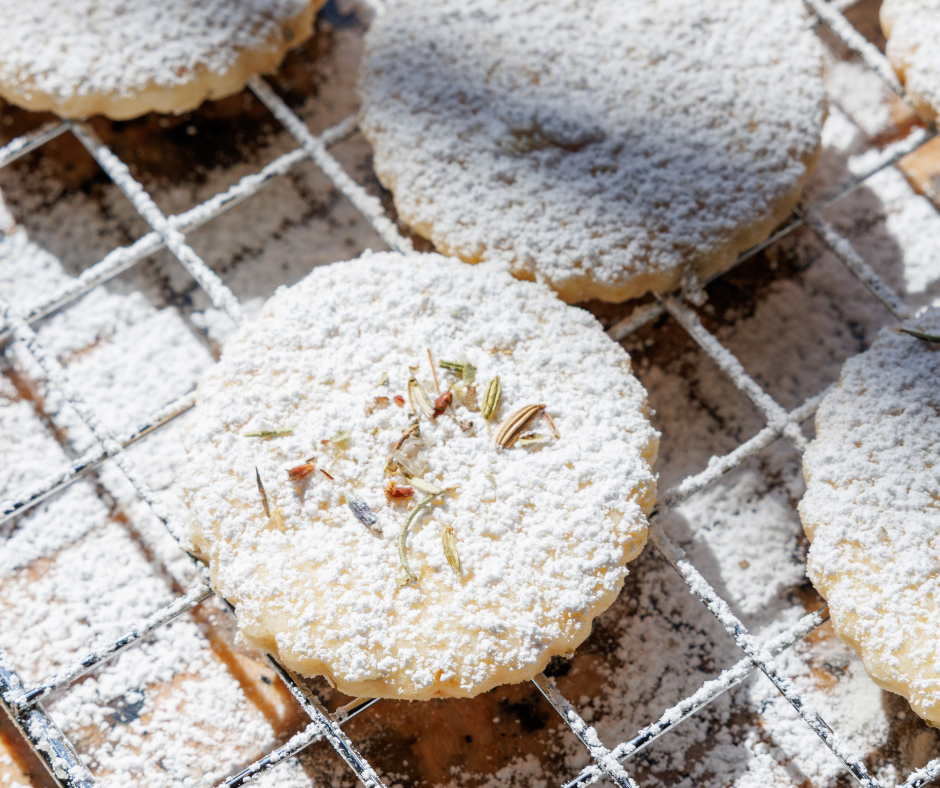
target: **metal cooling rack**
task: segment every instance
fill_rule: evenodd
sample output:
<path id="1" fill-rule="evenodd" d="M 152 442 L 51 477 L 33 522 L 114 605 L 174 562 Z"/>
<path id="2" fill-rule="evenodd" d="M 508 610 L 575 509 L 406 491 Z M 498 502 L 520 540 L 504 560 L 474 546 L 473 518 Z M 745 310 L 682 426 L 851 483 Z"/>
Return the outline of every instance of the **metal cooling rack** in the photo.
<path id="1" fill-rule="evenodd" d="M 0 296 L 0 343 L 17 342 L 37 360 L 52 387 L 71 404 L 97 440 L 88 453 L 2 504 L 0 525 L 39 503 L 111 458 L 172 535 L 182 532 L 124 449 L 194 405 L 192 393 L 164 406 L 132 432 L 112 436 L 73 386 L 65 369 L 42 346 L 31 324 L 67 305 L 166 246 L 217 306 L 237 324 L 243 320 L 240 305 L 233 293 L 186 242 L 185 236 L 310 159 L 357 208 L 392 250 L 413 252 L 412 244 L 386 215 L 379 200 L 352 179 L 327 149 L 356 132 L 357 118 L 352 116 L 318 136 L 257 76 L 247 84 L 300 146 L 189 211 L 166 217 L 126 167 L 83 122 L 53 122 L 0 148 L 0 168 L 66 132 L 78 139 L 153 230 L 129 246 L 116 248 L 50 299 L 22 315 Z M 584 786 L 606 775 L 621 788 L 638 788 L 622 763 L 758 670 L 765 674 L 862 787 L 886 788 L 870 774 L 862 760 L 822 718 L 773 659 L 828 619 L 825 607 L 802 618 L 794 627 L 764 642 L 757 640 L 656 522 L 662 516 L 783 436 L 801 454 L 807 444 L 800 425 L 815 414 L 822 392 L 788 413 L 749 376 L 740 361 L 703 326 L 697 314 L 675 293 L 639 308 L 607 331 L 617 341 L 665 312 L 674 318 L 764 416 L 767 424 L 754 436 L 660 496 L 649 538 L 744 652 L 744 657 L 625 741 L 609 749 L 544 673 L 532 681 L 589 752 L 593 762 L 562 787 Z M 94 788 L 98 782 L 42 706 L 42 701 L 94 669 L 106 670 L 108 661 L 213 594 L 205 581 L 137 625 L 107 647 L 93 652 L 35 687 L 25 686 L 7 656 L 0 649 L 0 701 L 59 783 L 68 788 Z M 915 129 L 904 139 L 887 147 L 867 171 L 853 178 L 834 193 L 797 212 L 779 232 L 738 259 L 740 263 L 805 224 L 899 321 L 911 311 L 843 237 L 822 216 L 822 212 L 860 187 L 865 180 L 932 139 L 937 131 L 932 127 Z M 319 740 L 328 740 L 366 788 L 385 788 L 380 777 L 342 730 L 341 724 L 378 701 L 360 698 L 330 714 L 315 697 L 305 692 L 285 670 L 271 658 L 269 662 L 309 717 L 309 725 L 290 739 L 217 787 L 237 788 Z M 894 91 L 904 98 L 904 91 L 886 58 L 853 27 L 843 14 L 857 0 L 805 0 L 813 25 L 824 24 Z M 939 757 L 911 774 L 896 788 L 917 788 L 940 776 Z M 373 0 L 373 10 L 382 13 L 381 3 Z M 205 568 L 195 563 L 204 581 Z"/>

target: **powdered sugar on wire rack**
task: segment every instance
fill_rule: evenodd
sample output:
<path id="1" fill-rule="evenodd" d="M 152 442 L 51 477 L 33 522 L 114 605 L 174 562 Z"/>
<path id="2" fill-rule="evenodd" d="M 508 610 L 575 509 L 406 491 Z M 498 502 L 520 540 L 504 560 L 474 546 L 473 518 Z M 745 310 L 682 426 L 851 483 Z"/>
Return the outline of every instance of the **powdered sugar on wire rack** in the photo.
<path id="1" fill-rule="evenodd" d="M 186 412 L 195 400 L 185 388 L 151 407 L 149 416 L 113 430 L 102 418 L 102 407 L 113 406 L 79 394 L 59 348 L 50 349 L 35 327 L 43 318 L 69 320 L 56 311 L 87 298 L 108 298 L 100 287 L 165 248 L 194 279 L 213 305 L 203 315 L 210 336 L 241 320 L 243 304 L 186 237 L 308 162 L 313 162 L 392 250 L 409 251 L 413 244 L 384 212 L 381 202 L 358 183 L 328 149 L 356 132 L 354 115 L 317 135 L 260 77 L 248 85 L 299 146 L 185 212 L 167 216 L 117 156 L 97 138 L 90 124 L 51 123 L 0 148 L 1 167 L 67 133 L 76 137 L 151 229 L 128 246 L 113 249 L 75 278 L 64 277 L 37 300 L 24 297 L 27 275 L 0 277 L 0 339 L 16 357 L 18 374 L 41 380 L 45 398 L 70 408 L 79 452 L 42 465 L 21 484 L 7 484 L 0 510 L 0 538 L 6 539 L 0 561 L 20 565 L 44 554 L 38 537 L 9 536 L 4 524 L 33 512 L 59 492 L 81 491 L 87 475 L 113 462 L 106 479 L 114 490 L 130 487 L 131 510 L 150 509 L 134 519 L 141 538 L 181 592 L 155 611 L 143 604 L 138 623 L 71 651 L 74 656 L 50 675 L 26 677 L 0 649 L 0 697 L 24 735 L 63 786 L 88 787 L 100 784 L 42 703 L 94 672 L 105 678 L 117 655 L 135 649 L 142 655 L 151 638 L 173 632 L 174 622 L 212 595 L 199 568 L 181 554 L 167 534 L 180 535 L 179 514 L 130 447 Z M 765 423 L 745 440 L 719 441 L 728 450 L 709 459 L 705 468 L 694 473 L 665 471 L 650 541 L 717 621 L 719 627 L 703 630 L 731 640 L 744 656 L 690 691 L 680 693 L 672 706 L 631 734 L 605 719 L 591 698 L 566 699 L 553 678 L 541 675 L 533 683 L 581 744 L 589 763 L 576 771 L 584 756 L 568 751 L 574 770 L 565 788 L 606 778 L 623 788 L 636 785 L 629 760 L 684 721 L 729 694 L 756 672 L 763 673 L 797 715 L 773 712 L 792 742 L 808 731 L 834 754 L 842 772 L 864 786 L 920 786 L 940 776 L 940 757 L 905 775 L 886 767 L 876 776 L 855 744 L 859 737 L 827 722 L 793 674 L 800 659 L 812 662 L 812 650 L 790 658 L 787 650 L 812 638 L 826 619 L 825 609 L 783 617 L 756 636 L 744 622 L 753 619 L 751 603 L 735 596 L 736 573 L 719 574 L 724 589 L 705 578 L 717 576 L 702 564 L 702 544 L 713 545 L 718 562 L 747 548 L 729 544 L 718 527 L 702 526 L 686 551 L 670 538 L 676 511 L 708 512 L 716 523 L 749 515 L 726 511 L 716 486 L 727 474 L 744 467 L 782 437 L 797 457 L 807 445 L 802 425 L 812 417 L 823 392 L 793 399 L 785 385 L 776 397 L 759 380 L 771 379 L 766 362 L 747 349 L 759 344 L 760 337 L 708 331 L 698 311 L 674 294 L 637 308 L 608 330 L 613 339 L 630 341 L 643 327 L 667 313 L 741 394 L 755 406 Z M 848 178 L 822 178 L 821 183 L 839 183 L 835 192 L 808 190 L 803 209 L 761 247 L 742 256 L 743 260 L 806 227 L 896 319 L 909 315 L 911 307 L 866 259 L 866 237 L 846 239 L 844 214 L 827 220 L 822 214 L 872 183 L 884 201 L 888 220 L 902 230 L 930 220 L 897 196 L 903 188 L 894 164 L 933 141 L 935 130 L 915 124 L 905 136 L 878 150 L 844 157 Z M 341 727 L 373 704 L 362 698 L 332 713 L 272 661 L 271 665 L 310 720 L 298 733 L 216 784 L 233 788 L 260 776 L 325 738 L 363 786 L 387 784 Z M 860 84 L 870 77 L 896 91 L 901 89 L 886 59 L 841 13 L 849 4 L 806 0 L 811 19 L 857 54 L 868 71 L 852 75 Z M 829 141 L 833 150 L 850 150 L 847 114 L 855 112 L 856 123 L 864 125 L 866 107 L 848 94 L 843 105 L 832 109 Z M 758 488 L 752 513 L 755 531 L 774 498 Z M 918 290 L 916 265 L 902 276 L 907 291 L 929 294 L 932 280 Z M 2 223 L 8 244 L 18 244 L 9 216 Z M 828 782 L 838 777 L 828 766 L 812 777 Z M 606 729 L 617 731 L 616 746 L 606 746 Z M 860 323 L 858 314 L 839 315 L 850 326 Z M 738 562 L 742 569 L 758 560 L 750 553 Z M 678 607 L 687 618 L 703 608 Z M 616 688 L 629 684 L 628 676 L 611 681 Z M 697 457 L 669 467 L 686 469 Z M 610 704 L 628 696 L 611 691 Z M 761 696 L 765 708 L 773 704 L 772 696 Z M 524 779 L 525 770 L 502 780 Z"/>

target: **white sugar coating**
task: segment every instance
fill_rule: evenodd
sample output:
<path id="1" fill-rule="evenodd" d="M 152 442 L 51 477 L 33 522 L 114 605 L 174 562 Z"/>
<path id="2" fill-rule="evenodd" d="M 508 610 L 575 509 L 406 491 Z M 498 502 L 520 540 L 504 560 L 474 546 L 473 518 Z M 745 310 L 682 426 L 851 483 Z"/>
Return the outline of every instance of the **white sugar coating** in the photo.
<path id="1" fill-rule="evenodd" d="M 101 111 L 115 118 L 134 117 L 150 110 L 181 112 L 194 108 L 206 98 L 218 98 L 238 91 L 251 74 L 275 69 L 288 49 L 310 35 L 314 10 L 321 4 L 315 0 L 167 0 L 156 3 L 128 2 L 124 0 L 40 0 L 34 3 L 0 3 L 0 25 L 6 42 L 0 53 L 0 96 L 28 109 L 55 111 L 66 117 L 81 117 Z"/>
<path id="2" fill-rule="evenodd" d="M 599 666 L 608 683 L 596 691 L 583 686 L 598 657 L 587 647 L 579 648 L 565 692 L 610 748 L 627 738 L 742 655 L 669 566 L 648 549 L 630 568 L 627 593 L 595 623 L 622 622 L 616 657 Z M 802 274 L 742 300 L 743 316 L 717 331 L 753 375 L 789 409 L 837 378 L 844 357 L 858 352 L 890 315 L 872 307 L 871 295 L 808 235 L 802 233 L 798 259 Z M 749 685 L 720 698 L 624 765 L 639 784 L 758 788 L 770 785 L 835 785 L 844 779 L 841 765 L 765 678 L 757 676 Z M 752 631 L 763 633 L 775 610 L 785 610 L 787 624 L 805 611 L 787 590 L 763 607 L 773 588 L 787 589 L 803 568 L 798 521 L 786 505 L 804 489 L 787 462 L 784 480 L 796 489 L 777 490 L 778 466 L 770 468 L 771 493 L 729 477 L 682 507 L 681 519 L 661 525 L 693 553 L 694 562 L 725 597 L 736 603 Z M 342 248 L 351 209 L 343 200 L 330 203 L 329 212 L 308 220 L 300 215 L 308 206 L 283 178 L 263 194 L 201 229 L 200 254 L 221 268 L 240 298 L 268 296 L 277 283 L 294 281 L 318 261 L 357 255 Z M 832 635 L 822 644 L 815 636 L 778 658 L 840 737 L 847 737 L 871 762 L 882 785 L 896 785 L 936 754 L 934 732 L 914 718 L 903 699 L 887 696 L 869 680 L 855 654 Z M 660 453 L 661 491 L 705 466 L 711 453 L 722 454 L 765 425 L 759 414 L 738 399 L 708 358 L 692 349 L 672 362 L 637 360 L 665 441 Z M 7 167 L 0 172 L 8 202 L 29 229 L 33 243 L 47 247 L 73 274 L 124 240 L 130 208 L 107 191 L 101 199 L 79 191 L 45 205 L 39 197 L 58 184 L 46 171 Z M 899 205 L 929 204 L 909 190 L 890 197 L 873 180 L 826 214 L 895 287 L 904 290 L 918 248 L 930 239 Z M 565 733 L 554 736 L 550 753 L 470 762 L 428 784 L 506 788 L 566 782 L 589 758 L 578 741 Z M 17 250 L 0 265 L 3 294 L 22 293 L 19 303 L 32 305 L 52 281 L 42 259 L 21 257 Z M 844 181 L 870 145 L 854 126 L 823 153 L 832 167 L 821 183 L 822 165 L 812 178 L 823 191 Z M 198 190 L 174 183 L 158 189 L 162 204 L 184 209 L 224 187 L 253 166 L 251 160 L 212 171 Z M 388 784 L 403 783 L 427 750 L 441 751 L 445 733 L 422 734 L 414 749 L 377 759 Z M 352 103 L 355 56 L 334 70 L 347 84 L 343 108 L 312 94 L 304 107 L 311 125 L 334 123 Z M 309 748 L 304 758 L 319 756 L 314 782 L 356 786 L 355 776 L 326 743 Z M 166 475 L 163 453 L 152 452 L 152 441 L 173 443 L 179 420 L 132 447 L 152 482 Z M 869 711 L 880 727 L 910 731 L 903 748 L 924 755 L 913 765 L 896 754 L 893 743 L 873 729 L 852 741 L 853 728 Z M 467 723 L 474 740 L 464 752 L 492 752 L 486 743 L 500 739 L 488 716 Z M 186 719 L 162 716 L 170 758 L 186 740 Z M 103 289 L 153 291 L 146 270 L 139 267 Z M 71 347 L 73 325 L 41 323 L 44 343 Z M 124 764 L 151 778 L 165 778 L 161 766 L 123 748 Z M 387 742 L 378 723 L 375 737 L 356 731 L 353 739 L 369 757 Z M 97 401 L 106 388 L 88 379 L 89 368 L 72 367 L 76 382 Z M 763 477 L 767 458 L 796 457 L 782 441 L 763 451 L 757 475 Z M 187 292 L 182 268 L 171 263 L 163 268 L 177 292 Z M 140 380 L 161 386 L 164 369 L 140 366 Z M 85 301 L 70 311 L 95 318 L 107 305 Z M 357 159 L 345 158 L 346 167 L 361 167 L 359 153 L 369 146 L 357 136 L 340 151 L 355 146 Z M 65 529 L 70 522 L 65 511 L 44 520 L 43 529 Z M 500 707 L 502 729 L 511 741 L 517 719 Z M 463 717 L 466 704 L 446 705 L 448 724 Z M 360 717 L 360 723 L 397 707 L 381 704 Z M 926 258 L 918 265 L 930 282 L 939 275 Z M 769 495 L 778 501 L 751 511 L 750 501 Z M 359 249 L 380 241 L 357 230 Z M 268 155 L 290 149 L 282 134 Z M 892 761 L 895 775 L 888 778 L 876 764 Z M 279 782 L 287 763 L 264 776 Z M 358 40 L 358 29 L 341 31 L 344 40 Z M 206 304 L 204 295 L 190 291 L 198 308 Z M 314 168 L 297 170 L 307 185 Z M 279 217 L 293 220 L 281 237 Z M 664 343 L 657 334 L 640 333 L 649 342 Z M 793 537 L 789 543 L 776 537 L 780 527 Z M 137 355 L 128 355 L 125 364 L 138 365 Z M 520 739 L 524 748 L 539 732 Z M 139 514 L 124 508 L 136 526 Z M 694 528 L 686 544 L 686 520 Z M 317 62 L 334 63 L 332 53 Z M 560 723 L 552 715 L 547 730 Z"/>
<path id="3" fill-rule="evenodd" d="M 940 0 L 885 0 L 880 9 L 881 24 L 887 40 L 886 55 L 902 81 L 908 98 L 917 110 L 929 119 L 935 120 L 940 112 L 940 52 L 937 47 L 937 42 L 940 38 Z"/>
<path id="4" fill-rule="evenodd" d="M 828 600 L 835 632 L 858 652 L 869 674 L 878 684 L 907 698 L 917 715 L 940 724 L 940 662 L 937 641 L 940 625 L 937 609 L 940 598 L 940 478 L 937 470 L 940 466 L 940 345 L 885 328 L 868 351 L 846 362 L 837 388 L 825 398 L 817 414 L 817 437 L 803 458 L 807 490 L 799 506 L 804 527 L 812 542 L 806 569 L 815 586 Z M 940 334 L 940 309 L 906 322 L 909 328 L 933 334 Z"/>
<path id="5" fill-rule="evenodd" d="M 615 301 L 673 287 L 691 270 L 703 276 L 730 264 L 739 252 L 760 241 L 790 212 L 817 157 L 825 106 L 819 45 L 803 25 L 801 3 L 758 0 L 643 0 L 627 4 L 611 0 L 576 3 L 557 0 L 511 4 L 489 0 L 401 1 L 374 22 L 368 33 L 361 76 L 363 104 L 361 130 L 375 147 L 375 173 L 393 193 L 400 216 L 441 251 L 469 261 L 507 259 L 520 279 L 544 279 L 569 303 L 593 297 Z"/>
<path id="6" fill-rule="evenodd" d="M 199 387 L 198 417 L 183 441 L 189 456 L 179 478 L 180 493 L 193 512 L 193 543 L 210 565 L 215 590 L 235 604 L 242 634 L 303 675 L 326 675 L 348 694 L 413 698 L 475 695 L 501 683 L 525 680 L 543 668 L 553 655 L 573 650 L 589 633 L 593 617 L 613 602 L 626 574 L 624 564 L 642 549 L 656 489 L 652 471 L 659 438 L 646 419 L 646 393 L 630 372 L 630 358 L 603 334 L 593 316 L 564 304 L 542 285 L 520 282 L 491 265 L 475 269 L 437 255 L 406 256 L 386 252 L 317 269 L 298 284 L 274 295 L 257 322 L 238 331 Z M 404 444 L 407 462 L 430 485 L 461 485 L 415 521 L 407 538 L 407 557 L 418 580 L 399 587 L 398 530 L 422 494 L 392 506 L 384 502 L 388 451 L 411 423 L 408 406 L 363 410 L 376 396 L 405 396 L 412 366 L 419 383 L 436 398 L 427 350 L 437 359 L 475 364 L 480 402 L 488 382 L 499 375 L 502 391 L 499 420 L 527 405 L 544 403 L 561 436 L 538 446 L 498 450 L 480 415 L 458 405 L 454 417 L 420 420 L 420 437 Z M 374 535 L 344 505 L 346 491 L 355 491 L 378 517 Z M 258 468 L 271 506 L 283 510 L 283 533 L 264 516 L 255 477 Z M 458 576 L 446 562 L 441 537 L 448 526 L 454 530 L 462 571 Z M 288 482 L 286 471 L 310 457 L 335 480 L 317 471 L 301 483 Z M 290 436 L 264 439 L 244 436 L 247 431 L 293 429 Z M 343 431 L 350 433 L 348 450 L 323 441 Z M 437 369 L 442 386 L 458 384 L 454 374 Z M 530 430 L 551 437 L 548 423 L 538 422 Z M 470 431 L 461 432 L 457 419 L 473 421 Z"/>

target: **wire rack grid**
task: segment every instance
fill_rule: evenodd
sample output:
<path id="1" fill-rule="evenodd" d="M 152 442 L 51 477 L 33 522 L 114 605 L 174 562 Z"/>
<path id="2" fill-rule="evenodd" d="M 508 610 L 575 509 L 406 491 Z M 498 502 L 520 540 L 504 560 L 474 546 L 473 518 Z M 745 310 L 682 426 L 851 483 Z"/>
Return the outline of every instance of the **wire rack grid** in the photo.
<path id="1" fill-rule="evenodd" d="M 78 459 L 0 504 L 0 524 L 21 514 L 111 458 L 170 533 L 178 536 L 180 528 L 124 449 L 193 406 L 193 392 L 164 406 L 129 433 L 113 435 L 100 423 L 93 406 L 82 399 L 60 362 L 43 347 L 31 325 L 166 247 L 218 307 L 237 324 L 243 320 L 240 305 L 234 294 L 186 242 L 187 235 L 310 159 L 365 217 L 391 250 L 412 251 L 412 244 L 385 213 L 380 202 L 349 176 L 328 149 L 357 131 L 357 118 L 353 115 L 317 137 L 261 78 L 250 79 L 249 87 L 300 146 L 185 213 L 166 217 L 128 169 L 95 135 L 90 126 L 76 122 L 53 122 L 0 148 L 0 168 L 63 134 L 74 134 L 152 229 L 130 246 L 116 248 L 57 293 L 23 315 L 0 296 L 0 344 L 18 343 L 38 362 L 50 385 L 72 406 L 97 439 L 95 445 Z M 639 308 L 607 331 L 616 341 L 667 312 L 762 413 L 767 424 L 755 435 L 661 495 L 652 517 L 651 541 L 734 640 L 745 656 L 628 739 L 609 749 L 545 674 L 532 681 L 591 755 L 591 763 L 562 787 L 577 788 L 606 776 L 621 788 L 637 788 L 623 763 L 758 670 L 765 674 L 862 787 L 882 788 L 861 759 L 822 718 L 775 661 L 775 656 L 812 632 L 828 618 L 825 608 L 804 616 L 797 624 L 764 643 L 756 640 L 656 520 L 780 438 L 785 438 L 799 454 L 806 448 L 801 424 L 813 416 L 824 391 L 788 412 L 760 387 L 730 350 L 722 345 L 679 294 L 669 294 Z M 0 650 L 0 701 L 57 781 L 68 788 L 93 788 L 98 782 L 44 708 L 42 701 L 93 670 L 107 670 L 107 662 L 212 595 L 204 566 L 194 562 L 203 581 L 119 637 L 37 685 L 26 687 L 7 656 Z M 836 191 L 798 212 L 766 242 L 740 256 L 740 263 L 801 226 L 807 226 L 898 320 L 909 316 L 908 307 L 821 214 L 857 189 L 869 178 L 931 140 L 937 131 L 929 124 L 885 148 L 871 165 Z M 306 727 L 279 747 L 219 784 L 219 788 L 236 788 L 319 741 L 327 739 L 366 788 L 385 786 L 380 777 L 342 730 L 342 724 L 377 701 L 362 697 L 331 713 L 272 658 L 268 660 L 310 719 Z M 805 0 L 812 25 L 824 24 L 893 90 L 903 97 L 903 90 L 886 58 L 858 32 L 843 14 L 856 0 Z M 940 776 L 939 757 L 909 775 L 897 788 L 917 788 Z"/>

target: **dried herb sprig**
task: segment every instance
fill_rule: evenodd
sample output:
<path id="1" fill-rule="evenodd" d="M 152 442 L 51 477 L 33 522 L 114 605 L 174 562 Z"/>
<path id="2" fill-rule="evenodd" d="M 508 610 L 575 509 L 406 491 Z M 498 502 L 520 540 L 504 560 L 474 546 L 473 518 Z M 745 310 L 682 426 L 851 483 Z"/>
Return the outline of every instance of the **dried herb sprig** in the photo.
<path id="1" fill-rule="evenodd" d="M 408 393 L 412 408 L 416 414 L 422 415 L 429 419 L 434 419 L 434 407 L 422 385 L 412 376 L 408 382 Z"/>
<path id="2" fill-rule="evenodd" d="M 288 480 L 294 482 L 302 480 L 311 474 L 316 470 L 312 457 L 302 464 L 288 470 L 287 472 Z"/>
<path id="3" fill-rule="evenodd" d="M 265 516 L 270 519 L 270 512 L 269 505 L 265 489 L 262 482 L 258 468 L 256 466 L 256 483 L 261 496 L 262 505 Z"/>
<path id="4" fill-rule="evenodd" d="M 399 578 L 397 582 L 400 587 L 411 581 L 417 582 L 418 578 L 411 569 L 407 559 L 406 548 L 407 535 L 410 527 L 418 514 L 436 498 L 456 487 L 446 487 L 436 492 L 428 495 L 418 503 L 415 507 L 409 514 L 400 531 L 398 541 L 398 548 L 400 560 L 405 573 L 404 577 Z"/>
<path id="5" fill-rule="evenodd" d="M 394 461 L 394 456 L 401 448 L 408 439 L 412 437 L 416 437 L 420 435 L 419 422 L 414 422 L 404 429 L 401 436 L 392 447 L 387 456 L 386 461 L 386 471 Z"/>
<path id="6" fill-rule="evenodd" d="M 433 358 L 430 348 L 428 348 L 427 352 L 432 373 L 433 378 L 438 396 L 440 396 L 441 392 L 436 372 L 434 365 Z"/>
<path id="7" fill-rule="evenodd" d="M 498 374 L 488 384 L 484 394 L 481 412 L 484 419 L 488 421 L 494 416 L 498 408 L 501 396 L 501 386 Z"/>
<path id="8" fill-rule="evenodd" d="M 408 480 L 413 487 L 429 495 L 439 495 L 444 489 L 430 484 L 419 477 L 415 476 L 409 476 Z"/>
<path id="9" fill-rule="evenodd" d="M 463 403 L 468 410 L 472 412 L 478 412 L 479 408 L 477 402 L 477 389 L 472 385 L 468 385 Z"/>
<path id="10" fill-rule="evenodd" d="M 256 466 L 256 483 L 261 496 L 263 511 L 268 520 L 276 526 L 282 533 L 285 529 L 284 517 L 282 511 L 278 508 L 270 509 L 268 499 L 260 475 L 258 468 Z"/>
<path id="11" fill-rule="evenodd" d="M 387 501 L 390 503 L 394 500 L 399 500 L 411 497 L 414 493 L 414 488 L 409 486 L 399 486 L 394 480 L 390 479 L 386 484 L 384 490 Z"/>
<path id="12" fill-rule="evenodd" d="M 501 448 L 510 448 L 536 420 L 540 418 L 546 407 L 543 403 L 524 406 L 509 416 L 499 425 L 494 436 L 494 442 Z"/>
<path id="13" fill-rule="evenodd" d="M 371 530 L 376 531 L 375 526 L 377 522 L 377 518 L 365 501 L 354 493 L 350 491 L 344 491 L 344 495 L 346 499 L 347 506 L 361 523 Z"/>
<path id="14" fill-rule="evenodd" d="M 440 361 L 438 366 L 460 375 L 463 382 L 469 385 L 473 383 L 476 374 L 477 368 L 469 362 L 465 363 L 445 361 Z"/>
<path id="15" fill-rule="evenodd" d="M 329 442 L 341 449 L 345 450 L 349 448 L 351 440 L 351 431 L 343 430 L 330 437 Z"/>
<path id="16" fill-rule="evenodd" d="M 940 343 L 940 336 L 901 327 L 898 330 L 904 333 L 927 342 Z"/>
<path id="17" fill-rule="evenodd" d="M 247 432 L 242 435 L 245 437 L 253 437 L 266 438 L 293 435 L 293 429 L 280 429 L 278 430 L 257 431 Z"/>
<path id="18" fill-rule="evenodd" d="M 450 407 L 453 398 L 452 393 L 448 390 L 439 396 L 434 402 L 434 417 L 440 416 Z"/>
<path id="19" fill-rule="evenodd" d="M 547 411 L 542 413 L 542 418 L 548 423 L 552 430 L 553 436 L 556 440 L 560 439 L 560 435 L 554 422 L 552 418 Z"/>
<path id="20" fill-rule="evenodd" d="M 456 575 L 460 575 L 461 571 L 461 566 L 459 556 L 457 550 L 457 544 L 453 529 L 451 525 L 446 525 L 442 534 L 442 545 L 444 553 L 449 565 Z"/>

